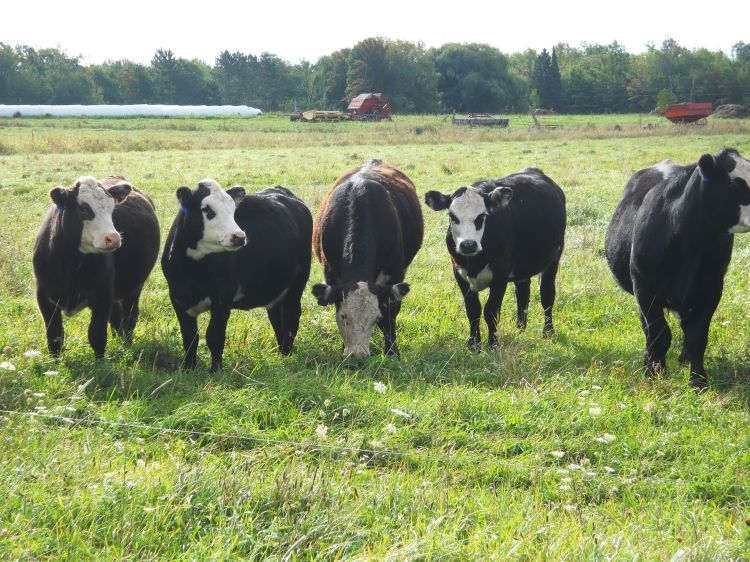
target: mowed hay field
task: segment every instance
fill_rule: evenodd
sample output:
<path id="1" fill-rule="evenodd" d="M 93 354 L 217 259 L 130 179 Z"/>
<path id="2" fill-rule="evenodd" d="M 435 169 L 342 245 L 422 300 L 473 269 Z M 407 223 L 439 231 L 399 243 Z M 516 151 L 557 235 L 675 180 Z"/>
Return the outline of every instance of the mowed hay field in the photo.
<path id="1" fill-rule="evenodd" d="M 249 119 L 15 119 L 0 121 L 0 345 L 5 350 L 0 386 L 0 559 L 74 560 L 335 559 L 705 560 L 750 559 L 750 237 L 738 234 L 723 297 L 713 321 L 707 355 L 710 391 L 699 395 L 688 388 L 688 371 L 676 362 L 682 334 L 673 318 L 674 342 L 665 377 L 648 381 L 641 372 L 643 340 L 634 299 L 616 287 L 603 256 L 604 233 L 626 181 L 633 172 L 668 157 L 683 164 L 730 145 L 750 156 L 750 122 L 710 122 L 704 127 L 675 127 L 655 116 L 554 117 L 561 129 L 535 132 L 527 116 L 512 117 L 509 130 L 464 129 L 438 117 L 396 117 L 392 123 L 302 124 L 275 114 Z M 501 314 L 498 349 L 472 354 L 465 346 L 469 328 L 444 244 L 447 215 L 424 208 L 425 242 L 406 276 L 411 286 L 399 317 L 400 361 L 382 357 L 382 335 L 373 338 L 371 359 L 344 362 L 332 309 L 318 307 L 308 288 L 294 355 L 280 358 L 264 310 L 235 311 L 230 319 L 223 372 L 208 374 L 208 350 L 201 344 L 197 371 L 182 371 L 179 329 L 158 264 L 141 299 L 141 317 L 131 348 L 110 335 L 105 361 L 95 362 L 87 341 L 88 311 L 65 321 L 66 348 L 59 361 L 49 356 L 34 295 L 31 259 L 34 239 L 52 186 L 69 185 L 80 175 L 122 174 L 154 198 L 164 237 L 178 209 L 174 190 L 207 177 L 255 191 L 278 183 L 293 189 L 314 211 L 338 174 L 371 158 L 380 158 L 410 175 L 421 195 L 430 188 L 448 191 L 477 180 L 536 165 L 567 192 L 568 236 L 557 283 L 556 335 L 542 339 L 542 310 L 534 281 L 528 330 L 516 331 L 513 288 L 509 287 Z M 316 261 L 309 284 L 323 280 Z M 41 358 L 24 357 L 26 350 L 42 350 Z"/>

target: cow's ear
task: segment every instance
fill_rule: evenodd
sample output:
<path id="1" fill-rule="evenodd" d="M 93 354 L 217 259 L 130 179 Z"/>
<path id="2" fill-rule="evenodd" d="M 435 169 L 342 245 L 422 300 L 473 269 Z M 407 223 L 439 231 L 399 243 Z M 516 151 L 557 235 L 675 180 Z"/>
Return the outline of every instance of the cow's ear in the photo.
<path id="1" fill-rule="evenodd" d="M 52 188 L 49 192 L 49 196 L 51 200 L 56 206 L 59 211 L 64 211 L 68 202 L 70 192 L 63 187 L 59 186 Z"/>
<path id="2" fill-rule="evenodd" d="M 182 186 L 176 190 L 176 195 L 177 199 L 180 205 L 180 210 L 186 214 L 192 199 L 192 192 L 190 188 L 186 186 Z"/>
<path id="3" fill-rule="evenodd" d="M 715 170 L 716 164 L 715 160 L 713 156 L 709 154 L 704 154 L 699 160 L 698 165 L 699 171 L 703 181 L 710 181 L 713 175 Z"/>
<path id="4" fill-rule="evenodd" d="M 235 206 L 239 206 L 240 203 L 244 197 L 245 197 L 246 193 L 243 187 L 239 186 L 234 186 L 226 190 L 226 193 L 235 201 Z"/>
<path id="5" fill-rule="evenodd" d="M 397 302 L 402 300 L 410 290 L 410 286 L 406 283 L 396 283 L 390 288 L 389 297 L 390 302 Z"/>
<path id="6" fill-rule="evenodd" d="M 451 201 L 451 197 L 434 190 L 426 193 L 424 197 L 425 204 L 430 208 L 435 211 L 441 211 L 449 208 Z"/>
<path id="7" fill-rule="evenodd" d="M 337 295 L 340 294 L 340 290 L 336 290 L 329 285 L 323 284 L 315 284 L 312 288 L 312 293 L 317 299 L 318 304 L 322 306 L 328 306 L 335 303 L 337 299 Z"/>
<path id="8" fill-rule="evenodd" d="M 118 205 L 125 201 L 125 200 L 131 193 L 133 189 L 132 185 L 127 182 L 122 181 L 107 189 L 108 192 L 115 200 L 116 205 Z"/>
<path id="9" fill-rule="evenodd" d="M 513 192 L 511 188 L 504 186 L 502 186 L 495 189 L 490 193 L 489 198 L 493 206 L 497 208 L 502 208 L 507 207 L 513 196 Z"/>

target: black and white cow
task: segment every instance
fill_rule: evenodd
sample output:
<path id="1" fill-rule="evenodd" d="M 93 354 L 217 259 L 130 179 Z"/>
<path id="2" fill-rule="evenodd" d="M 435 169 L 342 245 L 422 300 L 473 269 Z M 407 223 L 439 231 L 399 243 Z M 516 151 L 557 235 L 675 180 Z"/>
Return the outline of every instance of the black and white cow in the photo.
<path id="1" fill-rule="evenodd" d="M 100 181 L 93 177 L 85 176 L 79 178 L 71 188 L 55 187 L 48 193 L 53 203 L 46 214 L 36 240 L 33 257 L 37 302 L 45 323 L 49 351 L 56 356 L 63 349 L 64 333 L 61 313 L 72 316 L 87 306 L 92 310 L 88 331 L 89 342 L 97 358 L 103 357 L 107 340 L 107 322 L 129 343 L 139 315 L 139 300 L 143 286 L 157 259 L 160 243 L 159 225 L 152 202 L 147 195 L 119 176 L 112 176 Z"/>
<path id="2" fill-rule="evenodd" d="M 423 219 L 415 187 L 409 178 L 400 171 L 377 160 L 371 160 L 360 167 L 347 172 L 336 181 L 326 196 L 317 215 L 313 239 L 314 251 L 323 266 L 326 284 L 315 284 L 312 290 L 321 306 L 335 305 L 337 323 L 343 338 L 345 355 L 360 358 L 369 355 L 369 344 L 375 324 L 383 331 L 385 354 L 399 355 L 396 340 L 396 318 L 409 287 L 404 281 L 406 270 L 421 246 L 423 235 Z"/>
<path id="3" fill-rule="evenodd" d="M 668 160 L 635 173 L 629 180 L 606 233 L 606 255 L 609 266 L 618 284 L 636 297 L 646 341 L 645 367 L 650 375 L 666 369 L 666 355 L 671 343 L 671 332 L 664 315 L 664 308 L 674 311 L 679 316 L 684 339 L 681 361 L 689 361 L 691 366 L 690 383 L 697 388 L 705 388 L 707 381 L 704 366 L 704 354 L 707 343 L 710 321 L 722 295 L 724 278 L 731 256 L 734 233 L 750 231 L 750 162 L 733 149 L 725 149 L 714 155 L 704 154 L 697 164 L 678 165 Z"/>
<path id="4" fill-rule="evenodd" d="M 436 211 L 448 210 L 449 220 L 446 242 L 453 264 L 453 272 L 464 299 L 470 330 L 468 344 L 471 349 L 478 350 L 481 344 L 480 321 L 482 310 L 478 293 L 487 288 L 491 289 L 484 310 L 484 318 L 488 327 L 488 345 L 495 345 L 497 320 L 508 281 L 515 283 L 517 307 L 517 326 L 525 329 L 530 295 L 530 277 L 541 273 L 540 287 L 541 299 L 545 317 L 544 333 L 549 335 L 553 331 L 552 310 L 555 298 L 555 280 L 563 247 L 566 222 L 565 196 L 560 187 L 540 170 L 528 168 L 517 173 L 459 188 L 451 195 L 429 190 L 425 195 L 425 205 Z"/>
<path id="5" fill-rule="evenodd" d="M 162 268 L 169 285 L 170 297 L 180 325 L 185 353 L 184 366 L 191 369 L 196 366 L 198 341 L 197 316 L 210 310 L 211 317 L 206 334 L 206 342 L 211 353 L 211 372 L 221 368 L 227 323 L 232 309 L 247 310 L 258 307 L 265 307 L 281 353 L 290 354 L 298 330 L 301 311 L 301 296 L 310 274 L 312 217 L 305 204 L 290 191 L 282 187 L 269 188 L 254 194 L 246 194 L 242 187 L 236 186 L 224 191 L 215 180 L 204 179 L 195 190 L 182 186 L 176 192 L 180 208 L 168 235 L 162 257 Z"/>

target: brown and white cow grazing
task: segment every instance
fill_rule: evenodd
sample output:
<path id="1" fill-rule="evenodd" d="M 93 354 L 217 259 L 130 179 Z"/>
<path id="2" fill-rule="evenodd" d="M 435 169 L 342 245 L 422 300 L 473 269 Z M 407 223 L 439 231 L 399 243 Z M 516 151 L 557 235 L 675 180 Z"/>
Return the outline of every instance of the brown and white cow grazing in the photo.
<path id="1" fill-rule="evenodd" d="M 48 210 L 36 239 L 33 257 L 37 302 L 45 323 L 49 351 L 56 356 L 62 349 L 64 336 L 61 312 L 71 316 L 87 307 L 91 309 L 91 319 L 88 330 L 89 342 L 97 358 L 104 356 L 107 338 L 107 321 L 128 343 L 137 322 L 142 288 L 157 259 L 160 242 L 159 225 L 151 199 L 120 176 L 112 176 L 100 181 L 93 177 L 85 176 L 79 178 L 71 188 L 55 187 L 48 193 L 54 205 Z"/>
<path id="2" fill-rule="evenodd" d="M 423 218 L 415 187 L 409 178 L 400 171 L 377 160 L 371 160 L 360 167 L 347 172 L 337 180 L 324 199 L 317 217 L 313 235 L 313 250 L 323 266 L 326 284 L 315 284 L 312 290 L 321 306 L 335 304 L 337 324 L 344 340 L 344 354 L 359 357 L 369 356 L 369 344 L 374 326 L 378 325 L 384 334 L 386 354 L 398 355 L 396 340 L 396 319 L 403 297 L 409 292 L 409 285 L 403 282 L 407 268 L 421 246 L 423 235 Z"/>

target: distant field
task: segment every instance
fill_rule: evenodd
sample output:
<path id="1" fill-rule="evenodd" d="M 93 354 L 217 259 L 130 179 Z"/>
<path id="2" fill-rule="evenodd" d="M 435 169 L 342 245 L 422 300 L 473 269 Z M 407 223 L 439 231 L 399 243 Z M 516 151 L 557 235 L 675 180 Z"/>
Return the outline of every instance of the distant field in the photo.
<path id="1" fill-rule="evenodd" d="M 666 158 L 685 163 L 729 145 L 750 156 L 750 121 L 709 121 L 705 127 L 676 127 L 656 115 L 540 117 L 563 128 L 536 132 L 529 116 L 512 116 L 509 130 L 456 127 L 442 116 L 398 116 L 390 123 L 293 124 L 280 114 L 247 119 L 3 119 L 0 125 L 0 342 L 16 371 L 0 370 L 0 409 L 66 417 L 74 422 L 0 412 L 0 559 L 298 559 L 747 560 L 750 556 L 750 238 L 738 235 L 723 298 L 713 322 L 706 358 L 711 390 L 700 396 L 688 389 L 688 371 L 677 364 L 679 329 L 668 359 L 670 374 L 654 382 L 640 373 L 643 343 L 634 299 L 616 288 L 603 256 L 604 231 L 628 177 L 638 169 Z M 409 174 L 421 194 L 537 165 L 561 185 L 569 201 L 567 239 L 559 276 L 554 338 L 541 339 L 542 314 L 535 282 L 527 332 L 515 331 L 513 289 L 505 295 L 498 350 L 471 354 L 465 347 L 468 325 L 443 242 L 447 218 L 424 207 L 426 240 L 406 278 L 412 288 L 399 315 L 400 362 L 382 357 L 382 337 L 373 338 L 374 356 L 362 362 L 344 363 L 332 310 L 319 307 L 308 290 L 295 355 L 282 359 L 273 350 L 273 335 L 263 310 L 231 315 L 222 373 L 208 375 L 208 350 L 201 345 L 197 372 L 181 372 L 179 330 L 158 265 L 147 284 L 134 343 L 129 349 L 110 336 L 106 361 L 95 363 L 86 339 L 87 312 L 66 321 L 66 350 L 60 361 L 49 357 L 33 295 L 31 247 L 52 186 L 70 184 L 78 175 L 122 174 L 154 197 L 164 236 L 177 211 L 174 190 L 207 177 L 255 191 L 278 183 L 291 188 L 316 212 L 324 193 L 341 171 L 378 157 Z M 40 359 L 22 357 L 30 348 L 44 351 Z M 310 284 L 323 279 L 315 262 Z M 145 429 L 141 425 L 193 433 Z"/>

